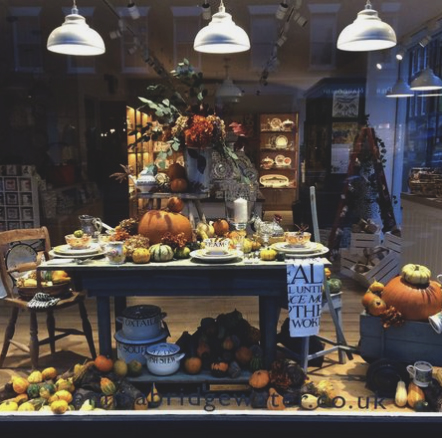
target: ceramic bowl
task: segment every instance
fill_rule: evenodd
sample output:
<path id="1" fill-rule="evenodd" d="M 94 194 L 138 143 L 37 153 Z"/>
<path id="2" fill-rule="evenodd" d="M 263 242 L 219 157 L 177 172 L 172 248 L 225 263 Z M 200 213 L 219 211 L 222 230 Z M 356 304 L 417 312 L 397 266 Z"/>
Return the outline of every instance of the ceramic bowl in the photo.
<path id="1" fill-rule="evenodd" d="M 90 245 L 93 237 L 87 234 L 84 234 L 80 237 L 76 237 L 72 234 L 70 234 L 65 236 L 65 240 L 67 244 L 72 248 L 70 249 L 76 249 L 78 250 L 83 249 L 87 249 Z"/>
<path id="2" fill-rule="evenodd" d="M 305 232 L 285 232 L 284 235 L 286 243 L 291 246 L 304 246 L 308 243 L 310 242 L 311 237 L 311 233 Z"/>
<path id="3" fill-rule="evenodd" d="M 173 374 L 179 370 L 181 360 L 185 355 L 184 353 L 180 353 L 180 347 L 175 344 L 164 342 L 163 343 L 155 344 L 147 348 L 145 356 L 148 371 L 153 374 L 162 376 Z"/>

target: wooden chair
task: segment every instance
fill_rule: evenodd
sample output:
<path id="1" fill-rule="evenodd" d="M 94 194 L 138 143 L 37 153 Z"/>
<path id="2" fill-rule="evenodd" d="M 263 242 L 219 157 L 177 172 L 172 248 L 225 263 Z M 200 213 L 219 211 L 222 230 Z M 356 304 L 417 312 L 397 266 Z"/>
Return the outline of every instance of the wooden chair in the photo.
<path id="1" fill-rule="evenodd" d="M 96 352 L 93 340 L 91 324 L 90 324 L 84 302 L 85 296 L 84 292 L 72 291 L 69 297 L 60 299 L 54 306 L 47 308 L 28 308 L 28 302 L 21 298 L 18 294 L 7 267 L 6 259 L 8 252 L 14 245 L 33 242 L 35 244 L 41 242 L 41 248 L 35 262 L 28 262 L 15 267 L 15 271 L 21 272 L 35 269 L 42 255 L 48 260 L 48 254 L 51 248 L 49 234 L 46 227 L 39 228 L 10 230 L 0 233 L 0 277 L 7 295 L 0 302 L 12 307 L 12 313 L 5 331 L 3 346 L 0 355 L 0 368 L 3 366 L 10 344 L 30 354 L 31 362 L 33 369 L 37 368 L 39 356 L 39 346 L 49 343 L 51 352 L 55 354 L 55 341 L 70 335 L 82 335 L 86 337 L 92 358 L 96 358 Z M 58 310 L 77 305 L 82 322 L 82 331 L 74 328 L 56 328 L 54 313 Z M 16 324 L 20 311 L 27 311 L 30 315 L 30 343 L 26 345 L 13 339 Z M 37 314 L 46 312 L 46 322 L 48 334 L 47 338 L 39 340 Z"/>

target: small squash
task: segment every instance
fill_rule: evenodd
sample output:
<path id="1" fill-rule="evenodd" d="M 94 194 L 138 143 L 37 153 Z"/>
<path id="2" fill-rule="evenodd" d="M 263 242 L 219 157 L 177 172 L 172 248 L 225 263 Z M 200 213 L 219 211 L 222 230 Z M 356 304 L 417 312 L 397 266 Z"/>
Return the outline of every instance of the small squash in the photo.
<path id="1" fill-rule="evenodd" d="M 229 223 L 224 219 L 217 219 L 217 220 L 213 222 L 214 233 L 218 236 L 221 237 L 226 235 L 229 231 Z"/>
<path id="2" fill-rule="evenodd" d="M 54 384 L 47 382 L 43 384 L 42 384 L 39 389 L 39 396 L 45 398 L 45 399 L 49 399 L 50 398 L 52 394 L 54 394 L 56 390 L 56 386 Z"/>
<path id="3" fill-rule="evenodd" d="M 375 299 L 379 297 L 369 289 L 364 293 L 362 300 L 361 301 L 361 302 L 364 307 L 365 308 L 367 309 L 369 305 L 369 304 Z"/>
<path id="4" fill-rule="evenodd" d="M 253 354 L 252 350 L 248 347 L 244 346 L 240 346 L 235 352 L 235 358 L 238 363 L 243 367 L 247 367 L 249 364 L 253 356 Z"/>
<path id="5" fill-rule="evenodd" d="M 104 377 L 103 376 L 100 380 L 100 388 L 103 393 L 104 394 L 108 396 L 113 395 L 116 391 L 116 387 L 115 383 L 108 378 Z"/>
<path id="6" fill-rule="evenodd" d="M 6 412 L 17 411 L 19 407 L 18 403 L 14 401 L 5 401 L 0 404 L 0 412 Z"/>
<path id="7" fill-rule="evenodd" d="M 384 284 L 375 280 L 369 287 L 369 290 L 378 295 L 381 295 L 384 288 Z"/>
<path id="8" fill-rule="evenodd" d="M 105 410 L 111 410 L 115 409 L 116 403 L 115 405 L 115 400 L 113 395 L 104 395 L 100 397 L 100 406 Z"/>
<path id="9" fill-rule="evenodd" d="M 113 368 L 113 360 L 110 358 L 104 355 L 99 355 L 95 358 L 94 363 L 95 367 L 100 371 L 106 373 L 106 372 L 110 372 Z"/>
<path id="10" fill-rule="evenodd" d="M 273 261 L 276 259 L 278 252 L 271 248 L 265 248 L 260 251 L 260 259 L 263 261 Z"/>
<path id="11" fill-rule="evenodd" d="M 181 198 L 174 196 L 170 198 L 169 199 L 167 203 L 167 209 L 172 212 L 177 213 L 179 213 L 183 210 L 184 206 L 184 202 Z"/>
<path id="12" fill-rule="evenodd" d="M 249 384 L 252 388 L 257 389 L 261 389 L 265 387 L 269 384 L 270 380 L 270 376 L 268 371 L 266 370 L 258 370 L 253 372 L 249 379 Z"/>
<path id="13" fill-rule="evenodd" d="M 174 255 L 173 249 L 168 245 L 167 245 L 159 243 L 151 246 L 149 249 L 151 256 L 151 260 L 155 262 L 165 262 L 170 261 L 173 259 Z"/>
<path id="14" fill-rule="evenodd" d="M 417 402 L 420 401 L 425 401 L 425 396 L 423 390 L 418 386 L 412 382 L 410 382 L 408 386 L 408 389 L 407 402 L 410 407 L 414 409 Z"/>
<path id="15" fill-rule="evenodd" d="M 317 408 L 318 406 L 318 397 L 314 395 L 310 394 L 303 394 L 301 398 L 301 407 L 306 410 L 313 410 Z"/>
<path id="16" fill-rule="evenodd" d="M 152 387 L 147 397 L 148 407 L 153 408 L 160 406 L 162 401 L 162 396 L 158 391 L 155 385 L 155 383 L 152 383 Z"/>
<path id="17" fill-rule="evenodd" d="M 195 375 L 200 373 L 202 368 L 202 361 L 200 357 L 196 356 L 191 356 L 193 357 L 188 357 L 184 360 L 184 364 L 183 364 L 185 372 L 191 375 Z"/>
<path id="18" fill-rule="evenodd" d="M 27 411 L 25 412 L 35 411 L 35 407 L 34 406 L 31 402 L 27 401 L 20 405 L 17 410 L 20 411 Z"/>
<path id="19" fill-rule="evenodd" d="M 369 304 L 367 308 L 367 311 L 370 315 L 375 316 L 379 316 L 383 313 L 384 313 L 387 308 L 387 306 L 385 302 L 382 298 L 376 296 L 376 298 L 372 300 Z"/>
<path id="20" fill-rule="evenodd" d="M 40 385 L 37 383 L 32 383 L 28 386 L 27 390 L 27 394 L 30 399 L 39 397 L 40 393 Z"/>
<path id="21" fill-rule="evenodd" d="M 422 265 L 414 264 L 408 264 L 402 267 L 401 274 L 402 278 L 409 283 L 415 285 L 426 285 L 429 283 L 431 276 L 431 271 L 426 267 Z"/>
<path id="22" fill-rule="evenodd" d="M 187 191 L 188 187 L 188 183 L 187 179 L 183 178 L 175 178 L 177 179 L 173 179 L 170 183 L 170 188 L 171 192 L 176 193 L 183 193 Z"/>
<path id="23" fill-rule="evenodd" d="M 139 264 L 144 264 L 149 263 L 151 256 L 149 249 L 145 248 L 135 248 L 132 254 L 132 259 L 134 263 Z"/>
<path id="24" fill-rule="evenodd" d="M 224 340 L 222 344 L 222 348 L 225 350 L 231 351 L 234 347 L 234 344 L 232 338 L 229 336 L 227 336 Z"/>
<path id="25" fill-rule="evenodd" d="M 28 377 L 28 382 L 31 383 L 40 383 L 43 381 L 43 377 L 41 372 L 36 370 L 35 369 Z"/>
<path id="26" fill-rule="evenodd" d="M 17 394 L 21 394 L 27 392 L 27 390 L 30 384 L 28 380 L 26 378 L 20 377 L 13 377 L 12 381 L 12 385 L 13 389 Z"/>
<path id="27" fill-rule="evenodd" d="M 401 380 L 399 380 L 397 384 L 395 395 L 395 405 L 398 407 L 405 407 L 407 404 L 407 390 L 405 382 Z"/>
<path id="28" fill-rule="evenodd" d="M 269 391 L 269 396 L 267 402 L 267 409 L 272 410 L 284 410 L 286 407 L 284 403 L 284 397 L 277 392 L 274 388 L 270 388 Z"/>
<path id="29" fill-rule="evenodd" d="M 341 291 L 342 287 L 342 282 L 340 279 L 336 278 L 328 278 L 327 281 L 327 285 L 328 283 L 330 293 L 337 293 Z"/>
<path id="30" fill-rule="evenodd" d="M 57 372 L 56 368 L 52 367 L 47 367 L 49 368 L 45 368 L 42 372 L 42 376 L 43 380 L 53 380 L 56 378 L 58 373 Z"/>
<path id="31" fill-rule="evenodd" d="M 58 390 L 54 395 L 56 396 L 58 400 L 65 400 L 68 404 L 72 402 L 73 398 L 72 394 L 69 391 L 65 390 Z"/>
<path id="32" fill-rule="evenodd" d="M 63 414 L 69 409 L 69 405 L 67 401 L 65 400 L 56 400 L 50 405 L 51 407 L 52 412 L 56 414 Z"/>
<path id="33" fill-rule="evenodd" d="M 228 363 L 221 360 L 219 361 L 213 362 L 211 365 L 211 374 L 215 377 L 224 377 L 226 376 L 228 372 L 229 365 Z"/>

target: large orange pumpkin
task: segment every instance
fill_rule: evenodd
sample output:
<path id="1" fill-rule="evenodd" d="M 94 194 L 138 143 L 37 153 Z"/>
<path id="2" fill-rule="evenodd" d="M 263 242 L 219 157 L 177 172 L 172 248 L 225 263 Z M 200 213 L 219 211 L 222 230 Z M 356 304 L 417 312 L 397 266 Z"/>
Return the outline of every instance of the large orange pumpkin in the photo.
<path id="1" fill-rule="evenodd" d="M 169 232 L 173 235 L 177 235 L 183 233 L 188 242 L 192 240 L 192 227 L 188 218 L 182 214 L 164 211 L 165 210 L 150 210 L 144 214 L 139 223 L 138 233 L 149 238 L 150 245 L 153 245 L 157 243 L 161 243 L 161 240 L 164 235 Z"/>
<path id="2" fill-rule="evenodd" d="M 394 306 L 402 315 L 407 320 L 415 320 L 413 321 L 427 320 L 429 316 L 438 313 L 442 308 L 442 293 L 440 284 L 436 281 L 430 280 L 428 286 L 424 287 L 410 284 L 399 276 L 391 280 L 386 284 L 382 293 L 382 298 L 388 306 Z"/>

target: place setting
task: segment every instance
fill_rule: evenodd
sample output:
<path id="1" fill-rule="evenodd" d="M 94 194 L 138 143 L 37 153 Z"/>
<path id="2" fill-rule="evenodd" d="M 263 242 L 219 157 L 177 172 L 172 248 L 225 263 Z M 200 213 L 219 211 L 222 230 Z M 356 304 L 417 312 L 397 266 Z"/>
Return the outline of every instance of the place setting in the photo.
<path id="1" fill-rule="evenodd" d="M 197 259 L 201 261 L 212 263 L 219 263 L 230 262 L 239 259 L 243 257 L 243 252 L 235 248 L 231 248 L 231 239 L 226 239 L 210 238 L 204 240 L 204 248 L 199 249 L 191 252 L 189 257 Z"/>
<path id="2" fill-rule="evenodd" d="M 58 258 L 64 259 L 65 262 L 79 259 L 87 259 L 104 255 L 103 247 L 97 242 L 93 242 L 92 236 L 77 231 L 77 232 L 65 236 L 66 244 L 55 246 L 48 254 L 56 260 Z"/>
<path id="3" fill-rule="evenodd" d="M 319 242 L 311 242 L 311 233 L 301 230 L 300 231 L 286 232 L 284 234 L 284 241 L 273 243 L 270 247 L 276 250 L 284 253 L 288 256 L 305 257 L 316 257 L 328 253 L 330 250 Z"/>

